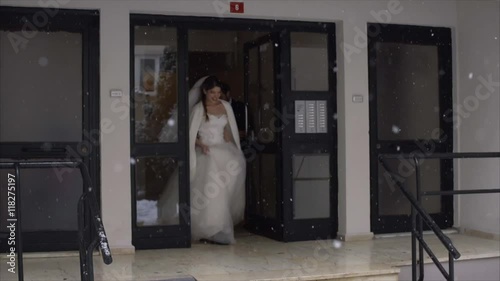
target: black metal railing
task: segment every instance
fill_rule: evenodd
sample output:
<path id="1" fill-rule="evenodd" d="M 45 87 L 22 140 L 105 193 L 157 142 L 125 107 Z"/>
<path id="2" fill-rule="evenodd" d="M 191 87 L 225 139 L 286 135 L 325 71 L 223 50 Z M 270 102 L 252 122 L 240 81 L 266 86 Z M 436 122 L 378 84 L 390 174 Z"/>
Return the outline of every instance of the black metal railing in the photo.
<path id="1" fill-rule="evenodd" d="M 412 256 L 412 280 L 417 280 L 417 264 L 419 265 L 418 280 L 424 280 L 424 249 L 445 278 L 449 281 L 454 280 L 454 260 L 459 259 L 461 255 L 454 245 L 449 237 L 445 235 L 430 216 L 423 208 L 421 202 L 422 196 L 444 196 L 470 194 L 491 193 L 500 193 L 500 189 L 487 189 L 448 191 L 433 191 L 421 192 L 420 183 L 420 171 L 419 167 L 421 158 L 426 159 L 453 159 L 476 158 L 500 158 L 500 152 L 495 152 L 491 153 L 441 153 L 415 154 L 380 154 L 378 158 L 380 163 L 411 204 L 412 232 L 411 230 Z M 412 159 L 414 165 L 416 180 L 416 197 L 410 193 L 396 177 L 386 163 L 386 159 Z M 427 243 L 425 242 L 423 234 L 423 222 L 425 222 L 438 238 L 441 242 L 448 252 L 448 263 L 449 267 L 447 272 Z M 418 241 L 419 257 L 417 262 L 416 242 Z"/>
<path id="2" fill-rule="evenodd" d="M 78 220 L 78 235 L 80 262 L 81 281 L 94 281 L 93 266 L 93 251 L 99 246 L 104 264 L 112 264 L 112 258 L 111 253 L 100 214 L 99 206 L 87 166 L 82 161 L 35 161 L 17 160 L 7 162 L 0 162 L 0 169 L 14 169 L 15 173 L 14 180 L 12 181 L 14 188 L 11 192 L 15 202 L 15 208 L 12 212 L 12 217 L 7 220 L 15 224 L 15 238 L 17 265 L 18 281 L 24 281 L 23 248 L 22 225 L 22 215 L 21 208 L 22 204 L 21 187 L 21 169 L 48 168 L 61 168 L 65 167 L 74 168 L 79 168 L 84 183 L 83 193 L 79 199 L 77 212 Z"/>

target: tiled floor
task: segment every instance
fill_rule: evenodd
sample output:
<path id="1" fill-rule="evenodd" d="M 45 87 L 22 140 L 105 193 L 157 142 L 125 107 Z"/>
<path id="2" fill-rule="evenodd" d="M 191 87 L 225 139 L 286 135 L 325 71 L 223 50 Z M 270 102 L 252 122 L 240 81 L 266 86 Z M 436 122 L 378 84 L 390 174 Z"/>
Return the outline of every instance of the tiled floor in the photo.
<path id="1" fill-rule="evenodd" d="M 95 255 L 95 281 L 126 280 L 161 280 L 170 277 L 192 275 L 201 281 L 230 280 L 329 280 L 336 277 L 345 277 L 362 276 L 368 274 L 392 274 L 398 272 L 398 266 L 411 264 L 411 246 L 409 237 L 378 238 L 374 240 L 342 243 L 338 241 L 328 240 L 288 243 L 277 242 L 263 237 L 247 234 L 241 234 L 236 245 L 226 246 L 195 244 L 189 249 L 141 250 L 132 255 L 114 255 L 114 262 L 108 266 L 103 264 L 101 258 Z M 67 257 L 41 258 L 25 258 L 25 280 L 64 281 L 80 280 L 78 255 Z M 453 233 L 450 237 L 462 256 L 460 260 L 500 256 L 500 240 L 490 240 Z M 438 256 L 444 260 L 448 254 L 434 235 L 426 235 L 426 240 Z M 6 259 L 2 256 L 0 280 L 17 280 L 17 276 L 6 271 Z"/>

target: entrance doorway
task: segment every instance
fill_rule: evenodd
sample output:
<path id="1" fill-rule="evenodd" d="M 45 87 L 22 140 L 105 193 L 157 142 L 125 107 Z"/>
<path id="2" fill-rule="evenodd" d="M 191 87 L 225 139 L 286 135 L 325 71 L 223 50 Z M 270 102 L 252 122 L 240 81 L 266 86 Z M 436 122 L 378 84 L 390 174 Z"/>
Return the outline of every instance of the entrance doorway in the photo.
<path id="1" fill-rule="evenodd" d="M 84 11 L 68 10 L 53 12 L 49 15 L 42 9 L 1 7 L 0 16 L 0 161 L 19 160 L 81 160 L 89 167 L 92 184 L 99 191 L 99 65 L 98 61 L 99 43 L 99 15 L 97 11 Z M 78 249 L 77 204 L 83 190 L 83 182 L 79 169 L 61 168 L 43 168 L 39 169 L 21 169 L 20 188 L 22 221 L 23 251 L 57 251 Z M 0 240 L 7 239 L 7 196 L 0 196 Z M 7 195 L 6 180 L 0 184 L 0 194 Z M 5 179 L 10 170 L 0 170 L 0 176 Z M 7 243 L 1 243 L 3 252 L 8 248 Z M 47 18 L 43 25 L 39 18 Z"/>
<path id="2" fill-rule="evenodd" d="M 198 79 L 208 75 L 215 75 L 230 87 L 230 98 L 245 104 L 239 125 L 243 152 L 247 161 L 246 214 L 244 226 L 248 231 L 283 241 L 294 241 L 334 237 L 337 230 L 337 197 L 336 104 L 334 24 L 248 20 L 131 15 L 132 28 L 131 75 L 134 89 L 132 121 L 132 157 L 139 160 L 132 164 L 133 182 L 133 244 L 139 248 L 188 247 L 190 243 L 189 210 L 189 186 L 187 142 L 188 91 Z M 174 179 L 178 182 L 178 201 L 179 221 L 164 223 L 158 211 L 158 201 L 168 181 Z M 174 134 L 163 135 L 163 127 L 172 125 L 172 114 L 176 114 L 179 120 Z"/>

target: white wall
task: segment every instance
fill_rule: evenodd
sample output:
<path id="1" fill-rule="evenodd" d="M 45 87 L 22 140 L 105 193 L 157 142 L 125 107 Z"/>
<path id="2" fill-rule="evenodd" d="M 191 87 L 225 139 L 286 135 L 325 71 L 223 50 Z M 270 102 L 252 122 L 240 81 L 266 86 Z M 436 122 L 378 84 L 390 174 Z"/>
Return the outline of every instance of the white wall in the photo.
<path id="1" fill-rule="evenodd" d="M 63 8 L 86 9 L 99 9 L 101 17 L 100 49 L 101 53 L 101 116 L 111 123 L 112 133 L 102 133 L 102 172 L 101 170 L 103 216 L 112 247 L 124 248 L 131 247 L 130 201 L 129 136 L 130 130 L 128 112 L 124 108 L 129 99 L 129 13 L 202 16 L 229 16 L 233 17 L 290 20 L 338 22 L 337 32 L 338 46 L 338 91 L 339 183 L 339 233 L 347 238 L 370 235 L 370 197 L 369 142 L 368 77 L 366 39 L 363 35 L 367 22 L 396 23 L 450 27 L 456 27 L 456 3 L 452 1 L 367 1 L 279 1 L 245 1 L 245 15 L 228 15 L 227 1 L 203 1 L 177 0 L 161 1 L 57 0 Z M 38 7 L 40 3 L 57 3 L 56 0 L 28 0 L 24 1 L 10 0 L 0 0 L 1 5 Z M 109 90 L 117 88 L 124 90 L 123 103 L 112 105 L 120 100 L 109 97 Z M 353 94 L 364 95 L 364 103 L 352 103 Z M 350 45 L 344 56 L 344 46 L 341 41 Z"/>
<path id="2" fill-rule="evenodd" d="M 471 1 L 458 1 L 458 27 L 457 32 L 458 42 L 458 105 L 462 108 L 457 129 L 457 147 L 460 152 L 500 152 L 500 97 L 499 80 L 500 24 L 500 5 L 498 1 Z M 460 227 L 473 230 L 500 235 L 500 194 L 486 194 L 484 195 L 461 195 L 457 201 L 460 205 Z M 458 172 L 459 189 L 500 188 L 500 159 L 488 159 L 461 160 Z M 493 81 L 491 88 L 484 86 L 483 80 Z"/>

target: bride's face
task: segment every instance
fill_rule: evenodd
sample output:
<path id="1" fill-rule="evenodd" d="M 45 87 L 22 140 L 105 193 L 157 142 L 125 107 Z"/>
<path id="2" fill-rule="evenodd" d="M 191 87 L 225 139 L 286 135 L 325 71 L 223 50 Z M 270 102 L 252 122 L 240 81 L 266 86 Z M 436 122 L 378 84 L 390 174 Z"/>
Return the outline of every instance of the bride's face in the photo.
<path id="1" fill-rule="evenodd" d="M 207 91 L 203 91 L 206 96 L 206 98 L 207 102 L 212 103 L 218 102 L 220 98 L 221 94 L 221 90 L 220 87 L 215 87 Z"/>

